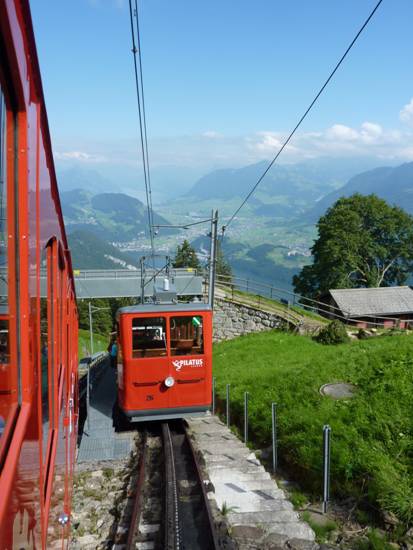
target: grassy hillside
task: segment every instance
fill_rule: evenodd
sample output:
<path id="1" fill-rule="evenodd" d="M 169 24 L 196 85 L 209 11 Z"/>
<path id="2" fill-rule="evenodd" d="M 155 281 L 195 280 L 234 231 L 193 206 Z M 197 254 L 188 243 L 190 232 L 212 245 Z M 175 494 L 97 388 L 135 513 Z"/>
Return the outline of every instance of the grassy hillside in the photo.
<path id="1" fill-rule="evenodd" d="M 62 207 L 66 225 L 69 232 L 88 230 L 108 242 L 125 242 L 147 235 L 147 214 L 145 205 L 136 198 L 120 193 L 103 193 L 96 195 L 81 189 L 74 190 L 61 193 Z M 154 224 L 167 224 L 166 219 L 153 212 Z"/>
<path id="2" fill-rule="evenodd" d="M 90 332 L 83 329 L 79 329 L 79 336 L 78 340 L 79 350 L 79 359 L 86 356 L 90 354 Z M 109 343 L 108 336 L 106 336 L 94 333 L 93 337 L 94 347 L 94 353 L 101 351 L 106 351 Z"/>
<path id="3" fill-rule="evenodd" d="M 130 254 L 123 253 L 100 237 L 87 230 L 78 231 L 68 234 L 69 243 L 72 259 L 72 263 L 75 269 L 118 269 L 126 267 L 126 265 L 138 265 L 137 258 Z"/>
<path id="4" fill-rule="evenodd" d="M 332 491 L 336 496 L 354 496 L 359 502 L 368 504 L 370 511 L 378 510 L 392 512 L 405 524 L 411 523 L 413 516 L 413 426 L 411 400 L 413 388 L 411 347 L 413 343 L 413 336 L 388 336 L 336 346 L 324 346 L 304 337 L 278 332 L 270 332 L 243 337 L 216 345 L 214 349 L 214 370 L 219 398 L 225 399 L 225 383 L 231 383 L 231 417 L 241 425 L 243 410 L 243 391 L 250 391 L 250 418 L 251 432 L 256 444 L 262 447 L 270 444 L 271 432 L 271 401 L 278 402 L 279 455 L 282 463 L 305 489 L 317 496 L 321 494 L 322 452 L 322 429 L 324 424 L 330 424 L 332 431 L 332 452 L 331 469 Z M 352 399 L 335 401 L 320 395 L 319 389 L 323 384 L 341 381 L 349 382 L 357 385 L 357 395 Z"/>

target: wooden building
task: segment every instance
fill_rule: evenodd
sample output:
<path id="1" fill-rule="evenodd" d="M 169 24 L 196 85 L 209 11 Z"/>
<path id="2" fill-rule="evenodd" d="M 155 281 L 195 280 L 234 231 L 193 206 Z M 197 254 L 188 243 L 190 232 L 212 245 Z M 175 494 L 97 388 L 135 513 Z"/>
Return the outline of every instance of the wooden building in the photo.
<path id="1" fill-rule="evenodd" d="M 328 304 L 331 318 L 340 318 L 344 321 L 361 328 L 376 327 L 390 328 L 394 327 L 405 328 L 413 327 L 413 290 L 408 286 L 399 286 L 397 287 L 362 288 L 344 289 L 331 289 L 326 300 Z"/>

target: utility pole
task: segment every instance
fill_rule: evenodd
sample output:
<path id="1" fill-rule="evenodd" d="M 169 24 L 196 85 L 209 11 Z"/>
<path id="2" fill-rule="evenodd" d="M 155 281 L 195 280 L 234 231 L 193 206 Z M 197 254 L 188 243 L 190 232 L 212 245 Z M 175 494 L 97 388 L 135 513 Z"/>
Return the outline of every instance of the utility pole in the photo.
<path id="1" fill-rule="evenodd" d="M 212 211 L 211 218 L 211 233 L 210 256 L 209 281 L 209 293 L 208 300 L 211 307 L 213 309 L 214 301 L 215 277 L 216 273 L 216 258 L 217 238 L 218 216 L 218 209 L 216 212 Z"/>
<path id="2" fill-rule="evenodd" d="M 90 356 L 92 356 L 94 352 L 93 339 L 93 330 L 92 311 L 92 305 L 90 301 L 89 302 L 88 304 L 89 308 L 89 315 L 90 343 Z"/>
<path id="3" fill-rule="evenodd" d="M 90 300 L 88 304 L 89 308 L 89 315 L 90 349 L 90 357 L 88 362 L 87 379 L 86 405 L 87 413 L 87 422 L 88 434 L 90 437 L 90 365 L 92 360 L 93 350 L 93 331 L 92 310 L 92 306 Z"/>

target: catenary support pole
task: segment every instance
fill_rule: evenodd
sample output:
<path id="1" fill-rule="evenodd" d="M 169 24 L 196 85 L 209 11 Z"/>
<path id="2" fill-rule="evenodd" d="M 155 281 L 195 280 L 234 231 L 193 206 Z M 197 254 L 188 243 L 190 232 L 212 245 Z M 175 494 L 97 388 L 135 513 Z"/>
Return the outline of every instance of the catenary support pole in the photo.
<path id="1" fill-rule="evenodd" d="M 214 377 L 212 377 L 212 415 L 215 415 L 215 390 L 216 378 Z"/>
<path id="2" fill-rule="evenodd" d="M 276 420 L 277 422 L 276 414 L 276 410 L 277 404 L 273 402 L 272 405 L 272 449 L 273 469 L 273 473 L 275 473 L 277 469 L 278 464 L 277 447 L 277 433 Z"/>
<path id="3" fill-rule="evenodd" d="M 94 351 L 93 344 L 93 330 L 92 309 L 92 305 L 89 300 L 89 318 L 90 340 L 90 357 L 88 363 L 87 375 L 86 402 L 87 424 L 88 431 L 88 435 L 90 435 L 90 365 Z"/>
<path id="4" fill-rule="evenodd" d="M 323 428 L 323 497 L 322 510 L 324 514 L 327 512 L 327 508 L 329 500 L 330 492 L 330 456 L 331 448 L 330 444 L 331 436 L 331 429 L 329 425 L 325 425 Z"/>
<path id="5" fill-rule="evenodd" d="M 231 426 L 230 425 L 230 384 L 227 384 L 226 387 L 226 419 L 227 427 Z"/>
<path id="6" fill-rule="evenodd" d="M 213 309 L 214 301 L 215 284 L 216 270 L 216 256 L 217 238 L 218 216 L 218 211 L 212 212 L 211 219 L 211 237 L 210 256 L 209 279 L 209 291 L 208 300 L 209 304 Z"/>
<path id="7" fill-rule="evenodd" d="M 249 393 L 245 391 L 244 396 L 244 442 L 247 443 L 248 439 L 248 413 L 249 397 Z"/>

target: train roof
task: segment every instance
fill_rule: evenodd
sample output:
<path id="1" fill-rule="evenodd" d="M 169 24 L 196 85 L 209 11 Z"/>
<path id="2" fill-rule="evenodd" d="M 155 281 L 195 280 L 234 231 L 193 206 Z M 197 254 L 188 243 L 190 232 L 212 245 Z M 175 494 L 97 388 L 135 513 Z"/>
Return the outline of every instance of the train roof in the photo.
<path id="1" fill-rule="evenodd" d="M 210 305 L 202 302 L 194 302 L 190 303 L 180 303 L 170 304 L 161 303 L 157 304 L 155 303 L 141 304 L 119 308 L 116 317 L 123 314 L 134 314 L 172 312 L 182 312 L 205 311 L 211 311 L 212 309 Z"/>

